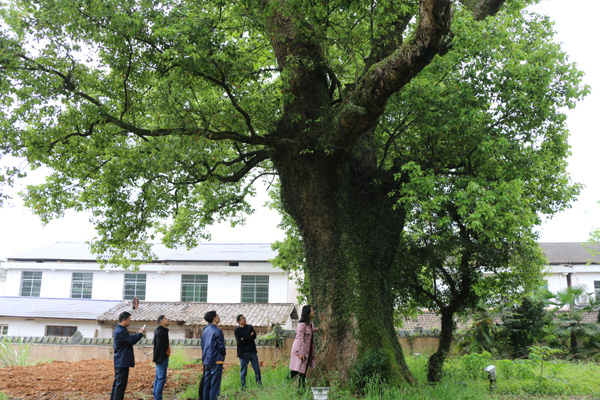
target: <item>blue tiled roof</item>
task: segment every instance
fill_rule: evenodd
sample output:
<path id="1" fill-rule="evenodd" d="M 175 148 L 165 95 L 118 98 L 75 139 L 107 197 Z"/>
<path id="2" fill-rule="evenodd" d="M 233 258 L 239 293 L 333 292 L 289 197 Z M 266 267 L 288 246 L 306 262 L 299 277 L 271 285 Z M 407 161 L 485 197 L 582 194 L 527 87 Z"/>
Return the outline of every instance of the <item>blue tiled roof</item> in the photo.
<path id="1" fill-rule="evenodd" d="M 277 253 L 271 249 L 271 244 L 201 244 L 192 249 L 188 250 L 184 247 L 170 249 L 161 244 L 153 244 L 153 252 L 157 257 L 157 261 L 211 261 L 236 262 L 240 261 L 259 262 L 265 262 L 275 257 Z M 60 242 L 8 257 L 7 261 L 95 261 L 96 257 L 89 249 L 89 245 L 82 242 Z"/>
<path id="2" fill-rule="evenodd" d="M 98 316 L 122 302 L 120 301 L 62 298 L 20 297 L 0 297 L 0 317 L 40 318 L 61 319 L 92 320 L 97 320 Z"/>

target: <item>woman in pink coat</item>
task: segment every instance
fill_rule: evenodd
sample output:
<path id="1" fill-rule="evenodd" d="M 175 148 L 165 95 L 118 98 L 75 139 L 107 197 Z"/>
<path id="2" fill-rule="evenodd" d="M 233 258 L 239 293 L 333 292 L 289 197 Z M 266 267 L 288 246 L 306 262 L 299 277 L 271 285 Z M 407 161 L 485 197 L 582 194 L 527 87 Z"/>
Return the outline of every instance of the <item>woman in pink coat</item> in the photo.
<path id="1" fill-rule="evenodd" d="M 297 375 L 300 375 L 300 387 L 304 388 L 306 375 L 308 367 L 315 368 L 316 364 L 315 359 L 315 350 L 313 342 L 313 333 L 317 331 L 312 321 L 315 314 L 314 309 L 309 305 L 305 305 L 302 310 L 301 317 L 297 326 L 295 339 L 292 347 L 290 359 L 290 371 L 289 379 L 293 378 Z"/>

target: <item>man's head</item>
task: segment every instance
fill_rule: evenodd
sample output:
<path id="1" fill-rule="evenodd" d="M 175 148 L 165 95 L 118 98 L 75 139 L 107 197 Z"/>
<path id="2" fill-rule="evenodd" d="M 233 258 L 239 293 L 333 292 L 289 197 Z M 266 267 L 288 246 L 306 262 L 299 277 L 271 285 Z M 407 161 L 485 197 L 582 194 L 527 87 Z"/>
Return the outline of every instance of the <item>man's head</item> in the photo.
<path id="1" fill-rule="evenodd" d="M 119 315 L 118 320 L 119 324 L 126 328 L 130 325 L 131 321 L 130 319 L 131 315 L 129 312 L 123 312 Z"/>
<path id="2" fill-rule="evenodd" d="M 164 315 L 160 315 L 157 319 L 157 323 L 162 326 L 166 328 L 168 327 L 170 322 L 168 318 Z"/>
<path id="3" fill-rule="evenodd" d="M 246 319 L 244 315 L 243 314 L 239 314 L 236 318 L 236 320 L 240 327 L 244 327 L 246 324 Z"/>
<path id="4" fill-rule="evenodd" d="M 216 311 L 209 311 L 204 315 L 204 319 L 210 324 L 214 324 L 216 325 L 220 322 L 220 318 L 217 313 Z"/>

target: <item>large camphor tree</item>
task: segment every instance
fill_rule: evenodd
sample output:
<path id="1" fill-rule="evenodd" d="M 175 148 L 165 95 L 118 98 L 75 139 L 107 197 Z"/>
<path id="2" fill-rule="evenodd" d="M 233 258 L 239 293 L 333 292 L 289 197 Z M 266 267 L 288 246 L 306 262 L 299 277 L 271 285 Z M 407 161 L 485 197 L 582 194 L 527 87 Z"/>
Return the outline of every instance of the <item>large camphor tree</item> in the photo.
<path id="1" fill-rule="evenodd" d="M 437 207 L 450 210 L 473 235 L 486 235 L 492 245 L 517 237 L 517 230 L 529 231 L 539 219 L 538 213 L 552 213 L 565 206 L 577 190 L 564 171 L 568 152 L 562 107 L 571 107 L 585 92 L 579 74 L 553 42 L 550 21 L 523 11 L 529 1 L 480 0 L 333 1 L 279 0 L 216 1 L 94 0 L 16 0 L 2 6 L 0 34 L 0 153 L 26 158 L 33 167 L 47 165 L 52 171 L 45 184 L 28 188 L 25 201 L 45 220 L 61 215 L 68 208 L 91 210 L 99 236 L 92 249 L 110 262 L 130 266 L 130 260 L 151 257 L 148 241 L 158 232 L 164 243 L 193 245 L 206 234 L 206 225 L 225 219 L 236 221 L 250 208 L 245 198 L 254 192 L 253 183 L 265 175 L 276 175 L 279 201 L 302 237 L 310 301 L 316 306 L 319 320 L 318 357 L 320 374 L 348 376 L 353 366 L 377 365 L 378 373 L 390 382 L 415 381 L 407 367 L 394 329 L 393 316 L 403 282 L 391 278 L 412 265 L 402 262 L 417 242 L 413 232 L 421 225 L 414 217 Z M 9 186 L 21 171 L 6 167 L 1 178 Z M 440 227 L 459 229 L 441 214 Z M 499 223 L 511 225 L 487 232 L 497 216 Z"/>

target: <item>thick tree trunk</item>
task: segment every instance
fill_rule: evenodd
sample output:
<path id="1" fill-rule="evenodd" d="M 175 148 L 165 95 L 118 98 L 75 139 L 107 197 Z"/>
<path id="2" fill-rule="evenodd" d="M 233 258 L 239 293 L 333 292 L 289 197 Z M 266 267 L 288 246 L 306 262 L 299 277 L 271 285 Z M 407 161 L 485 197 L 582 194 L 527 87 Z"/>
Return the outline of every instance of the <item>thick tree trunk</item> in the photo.
<path id="1" fill-rule="evenodd" d="M 430 356 L 428 368 L 428 377 L 427 375 L 428 382 L 440 382 L 443 371 L 443 365 L 450 350 L 455 325 L 453 317 L 454 317 L 454 312 L 450 310 L 446 309 L 441 312 L 442 320 L 441 332 L 438 350 L 431 356 Z"/>
<path id="2" fill-rule="evenodd" d="M 390 275 L 396 253 L 403 222 L 402 215 L 394 211 L 386 190 L 369 178 L 369 172 L 350 166 L 340 169 L 333 157 L 309 155 L 312 159 L 294 163 L 291 157 L 275 158 L 282 186 L 282 201 L 285 209 L 295 220 L 303 236 L 311 298 L 316 310 L 319 329 L 317 336 L 317 374 L 326 378 L 346 378 L 356 373 L 360 375 L 377 375 L 392 383 L 414 380 L 406 364 L 393 323 L 394 303 Z"/>

